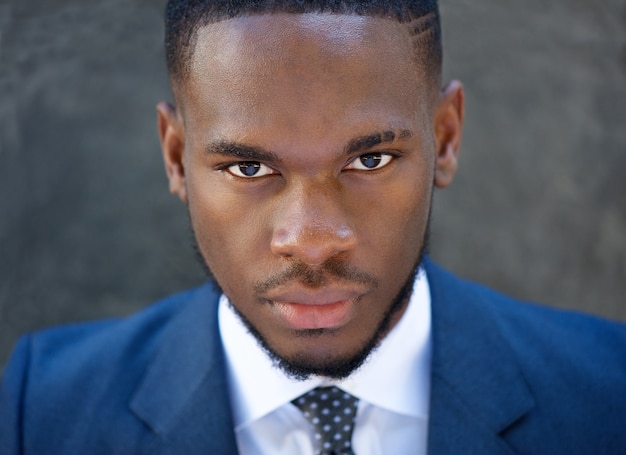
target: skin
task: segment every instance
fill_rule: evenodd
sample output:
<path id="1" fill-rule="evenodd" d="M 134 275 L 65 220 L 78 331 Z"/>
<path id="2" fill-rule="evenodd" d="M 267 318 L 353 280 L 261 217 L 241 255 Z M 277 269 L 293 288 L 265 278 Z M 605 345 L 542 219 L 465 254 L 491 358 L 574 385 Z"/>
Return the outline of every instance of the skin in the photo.
<path id="1" fill-rule="evenodd" d="M 344 15 L 316 14 L 276 14 L 235 18 L 200 28 L 186 79 L 173 83 L 177 107 L 164 102 L 157 106 L 160 139 L 171 192 L 187 203 L 199 250 L 228 299 L 278 357 L 324 371 L 324 366 L 349 360 L 377 336 L 377 329 L 418 262 L 427 227 L 433 187 L 445 188 L 456 172 L 463 117 L 463 90 L 455 80 L 441 90 L 414 54 L 415 40 L 405 26 L 389 19 Z M 395 325 L 406 308 L 405 302 L 392 316 L 389 327 Z"/>

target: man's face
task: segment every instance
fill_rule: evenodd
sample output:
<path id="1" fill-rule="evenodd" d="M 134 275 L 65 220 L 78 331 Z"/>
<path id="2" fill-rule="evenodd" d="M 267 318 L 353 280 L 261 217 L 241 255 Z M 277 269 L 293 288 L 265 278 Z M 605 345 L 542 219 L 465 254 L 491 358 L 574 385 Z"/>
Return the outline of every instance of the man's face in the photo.
<path id="1" fill-rule="evenodd" d="M 418 262 L 427 226 L 439 144 L 434 127 L 439 97 L 414 55 L 414 43 L 406 27 L 391 20 L 347 15 L 283 14 L 236 18 L 200 28 L 188 78 L 177 88 L 178 112 L 160 106 L 160 129 L 171 188 L 187 204 L 200 253 L 233 306 L 271 350 L 280 358 L 319 372 L 352 359 L 379 336 L 381 324 Z M 401 305 L 388 322 L 391 327 L 401 316 L 406 305 Z"/>

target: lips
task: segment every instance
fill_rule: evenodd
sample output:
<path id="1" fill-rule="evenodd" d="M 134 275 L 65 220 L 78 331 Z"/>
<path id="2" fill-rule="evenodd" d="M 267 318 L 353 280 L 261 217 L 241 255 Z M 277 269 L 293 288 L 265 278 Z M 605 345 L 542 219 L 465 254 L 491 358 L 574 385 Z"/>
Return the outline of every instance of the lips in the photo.
<path id="1" fill-rule="evenodd" d="M 357 300 L 365 293 L 361 290 L 341 288 L 325 288 L 315 291 L 296 289 L 287 290 L 269 295 L 265 298 L 270 305 L 272 311 L 287 327 L 298 330 L 315 329 L 325 329 L 338 328 L 348 323 L 355 313 Z"/>

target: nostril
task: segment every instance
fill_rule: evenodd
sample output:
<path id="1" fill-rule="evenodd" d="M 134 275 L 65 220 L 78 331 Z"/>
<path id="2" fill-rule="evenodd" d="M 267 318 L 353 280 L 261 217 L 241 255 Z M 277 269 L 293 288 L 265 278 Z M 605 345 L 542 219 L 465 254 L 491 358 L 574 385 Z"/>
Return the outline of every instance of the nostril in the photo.
<path id="1" fill-rule="evenodd" d="M 339 254 L 344 253 L 354 248 L 356 242 L 353 230 L 346 225 L 336 226 L 322 225 L 318 223 L 312 223 L 305 226 L 297 223 L 290 223 L 290 227 L 284 227 L 276 229 L 271 240 L 271 249 L 274 254 L 286 258 L 295 258 L 309 265 L 320 265 L 330 258 Z"/>

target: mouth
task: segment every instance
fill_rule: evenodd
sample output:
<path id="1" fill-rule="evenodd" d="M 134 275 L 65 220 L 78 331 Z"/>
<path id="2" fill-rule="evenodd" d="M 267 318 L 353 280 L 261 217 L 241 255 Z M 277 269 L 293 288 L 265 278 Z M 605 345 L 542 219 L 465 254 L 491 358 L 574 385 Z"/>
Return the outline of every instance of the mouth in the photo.
<path id="1" fill-rule="evenodd" d="M 263 298 L 270 306 L 271 310 L 287 328 L 298 330 L 319 329 L 335 329 L 347 324 L 356 315 L 356 304 L 365 293 L 361 290 L 341 288 L 325 288 L 315 291 L 296 289 L 286 290 Z"/>

